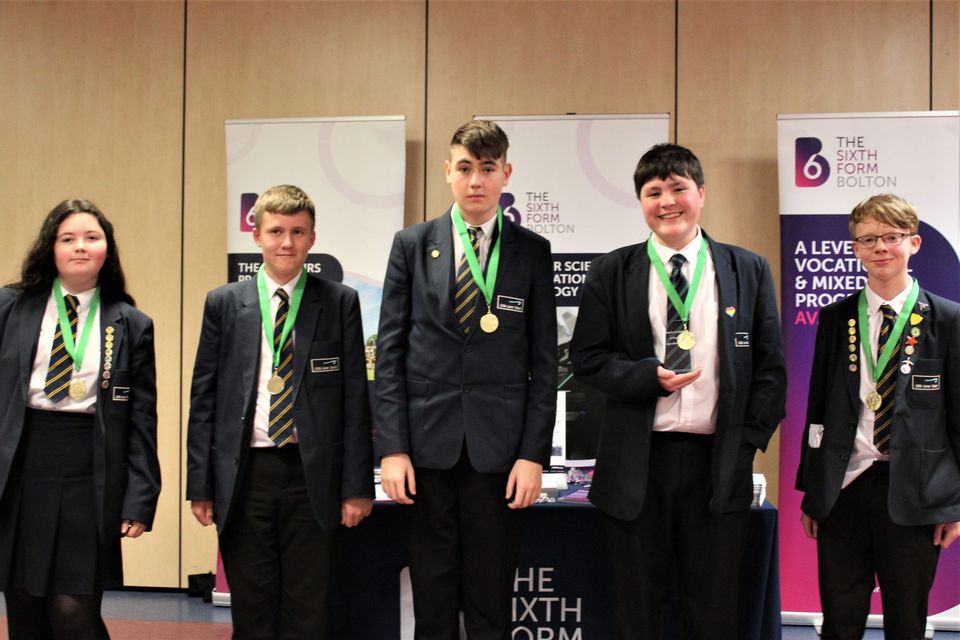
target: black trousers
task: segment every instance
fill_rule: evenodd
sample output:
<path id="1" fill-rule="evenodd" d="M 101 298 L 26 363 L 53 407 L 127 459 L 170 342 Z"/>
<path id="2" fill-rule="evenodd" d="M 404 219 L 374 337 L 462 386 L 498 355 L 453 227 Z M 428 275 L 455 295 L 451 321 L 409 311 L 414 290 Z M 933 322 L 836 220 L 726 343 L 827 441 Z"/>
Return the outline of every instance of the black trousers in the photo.
<path id="1" fill-rule="evenodd" d="M 508 508 L 504 496 L 509 474 L 482 474 L 473 469 L 464 450 L 458 463 L 448 470 L 415 469 L 417 490 L 413 505 L 402 506 L 414 604 L 415 640 L 457 640 L 459 636 L 459 610 L 463 610 L 465 627 L 469 640 L 509 640 L 512 628 L 511 606 L 522 524 L 522 512 Z"/>
<path id="2" fill-rule="evenodd" d="M 308 498 L 298 445 L 287 445 L 281 448 L 251 448 L 235 512 L 220 536 L 221 553 L 230 587 L 234 638 L 240 640 L 257 639 L 314 640 L 327 638 L 328 603 L 334 532 L 322 530 L 314 517 Z"/>
<path id="3" fill-rule="evenodd" d="M 902 526 L 893 522 L 888 514 L 889 463 L 878 461 L 843 490 L 828 517 L 819 523 L 817 543 L 821 600 L 824 616 L 822 640 L 859 640 L 863 634 L 876 578 L 879 583 L 883 606 L 885 638 L 889 640 L 919 640 L 923 638 L 927 614 L 928 595 L 934 580 L 940 547 L 933 545 L 933 526 Z"/>
<path id="4" fill-rule="evenodd" d="M 660 637 L 661 612 L 672 587 L 677 587 L 682 615 L 684 638 L 700 640 L 737 640 L 739 573 L 749 525 L 749 510 L 719 515 L 712 515 L 708 509 L 711 487 L 712 436 L 654 432 L 652 439 L 648 488 L 640 516 L 632 522 L 606 517 L 606 530 L 611 571 L 615 634 L 619 640 L 655 639 Z"/>

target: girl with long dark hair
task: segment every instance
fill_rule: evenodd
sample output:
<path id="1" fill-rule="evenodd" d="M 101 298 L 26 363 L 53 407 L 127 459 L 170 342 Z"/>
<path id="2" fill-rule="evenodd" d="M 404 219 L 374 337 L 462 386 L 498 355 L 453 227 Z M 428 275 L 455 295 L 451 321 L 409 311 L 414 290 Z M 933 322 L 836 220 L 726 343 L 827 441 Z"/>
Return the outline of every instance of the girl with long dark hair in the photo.
<path id="1" fill-rule="evenodd" d="M 103 590 L 122 586 L 121 537 L 135 538 L 151 528 L 160 489 L 160 471 L 156 451 L 156 386 L 152 320 L 133 307 L 134 301 L 127 291 L 111 223 L 92 202 L 72 198 L 57 205 L 47 216 L 24 261 L 20 281 L 0 289 L 0 589 L 4 590 L 10 639 L 101 639 L 109 637 L 100 613 Z"/>

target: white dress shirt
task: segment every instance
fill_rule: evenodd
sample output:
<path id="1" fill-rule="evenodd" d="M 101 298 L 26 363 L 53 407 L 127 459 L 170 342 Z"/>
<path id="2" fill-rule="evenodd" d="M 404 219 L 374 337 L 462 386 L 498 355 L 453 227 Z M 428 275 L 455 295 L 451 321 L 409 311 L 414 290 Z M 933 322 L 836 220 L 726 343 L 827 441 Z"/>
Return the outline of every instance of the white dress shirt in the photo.
<path id="1" fill-rule="evenodd" d="M 33 409 L 86 413 L 95 413 L 101 352 L 100 306 L 98 305 L 86 346 L 80 371 L 72 370 L 71 380 L 80 380 L 86 384 L 87 396 L 78 402 L 68 396 L 55 404 L 45 394 L 45 385 L 54 335 L 59 324 L 59 317 L 53 291 L 51 290 L 42 318 L 36 353 L 33 363 L 28 392 L 27 406 Z M 95 288 L 78 293 L 62 288 L 63 295 L 72 294 L 78 298 L 78 313 L 77 336 L 75 344 L 79 343 L 88 315 Z"/>
<path id="2" fill-rule="evenodd" d="M 470 225 L 463 221 L 468 230 L 470 226 L 478 226 L 483 233 L 480 239 L 480 246 L 479 263 L 482 271 L 485 268 L 492 243 L 493 232 L 496 227 L 497 216 L 494 214 L 491 218 L 479 225 Z M 457 231 L 455 224 L 452 224 L 453 243 L 454 251 L 454 274 L 464 254 L 463 244 Z"/>
<path id="3" fill-rule="evenodd" d="M 871 289 L 869 285 L 865 287 L 867 302 L 867 310 L 869 345 L 860 344 L 860 379 L 859 394 L 861 405 L 858 427 L 853 448 L 841 488 L 844 488 L 865 471 L 877 460 L 889 460 L 889 455 L 881 454 L 873 442 L 874 417 L 876 413 L 865 405 L 866 396 L 877 388 L 866 365 L 864 350 L 870 348 L 873 365 L 877 364 L 877 351 L 880 331 L 883 318 L 881 308 L 885 303 L 892 308 L 895 314 L 899 314 L 905 303 L 913 284 L 912 279 L 909 285 L 889 301 L 884 300 Z"/>
<path id="4" fill-rule="evenodd" d="M 274 360 L 269 344 L 265 339 L 262 317 L 259 329 L 260 341 L 260 349 L 259 366 L 257 382 L 257 396 L 251 440 L 251 447 L 269 447 L 277 445 L 268 435 L 269 415 L 272 395 L 267 389 L 267 383 L 274 373 Z M 293 292 L 302 274 L 302 270 L 291 280 L 285 284 L 281 285 L 272 280 L 264 270 L 265 281 L 267 290 L 270 294 L 270 315 L 272 324 L 280 304 L 280 298 L 276 293 L 277 289 L 281 288 L 285 290 L 292 303 Z M 289 442 L 294 443 L 298 442 L 295 424 L 294 435 Z M 290 334 L 294 345 L 296 338 L 294 328 Z"/>
<path id="5" fill-rule="evenodd" d="M 719 360 L 717 348 L 718 328 L 718 296 L 714 263 L 708 249 L 702 276 L 693 300 L 688 320 L 688 327 L 697 340 L 691 352 L 691 364 L 693 368 L 702 367 L 702 374 L 696 381 L 669 395 L 657 400 L 653 427 L 654 431 L 671 431 L 710 434 L 716 431 L 716 410 L 719 392 Z M 649 319 L 652 330 L 655 353 L 662 363 L 666 352 L 667 292 L 652 264 L 649 271 Z M 703 236 L 698 226 L 697 234 L 692 241 L 678 251 L 661 244 L 655 234 L 649 238 L 669 273 L 671 269 L 670 260 L 678 252 L 687 259 L 681 270 L 691 285 Z"/>

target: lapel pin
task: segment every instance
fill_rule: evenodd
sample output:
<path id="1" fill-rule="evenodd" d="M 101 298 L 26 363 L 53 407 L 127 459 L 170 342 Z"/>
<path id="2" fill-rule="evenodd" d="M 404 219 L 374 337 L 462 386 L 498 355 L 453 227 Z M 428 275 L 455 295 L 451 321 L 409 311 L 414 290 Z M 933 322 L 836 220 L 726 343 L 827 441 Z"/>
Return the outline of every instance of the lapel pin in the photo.
<path id="1" fill-rule="evenodd" d="M 725 309 L 725 313 L 730 317 L 732 317 L 735 315 L 736 311 L 735 307 L 731 306 L 727 306 Z"/>
<path id="2" fill-rule="evenodd" d="M 437 259 L 440 255 L 440 251 L 437 249 L 433 249 L 430 254 L 432 258 Z"/>
<path id="3" fill-rule="evenodd" d="M 915 313 L 911 313 L 910 318 L 910 322 L 911 326 L 918 325 L 924 318 L 920 315 Z"/>

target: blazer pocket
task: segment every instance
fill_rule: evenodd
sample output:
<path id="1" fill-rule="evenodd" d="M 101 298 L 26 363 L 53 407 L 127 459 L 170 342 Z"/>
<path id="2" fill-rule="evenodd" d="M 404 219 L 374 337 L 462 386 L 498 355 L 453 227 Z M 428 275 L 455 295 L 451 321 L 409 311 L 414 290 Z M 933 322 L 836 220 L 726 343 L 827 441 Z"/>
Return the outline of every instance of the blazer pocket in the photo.
<path id="1" fill-rule="evenodd" d="M 311 343 L 305 375 L 311 386 L 318 387 L 336 386 L 342 384 L 343 374 L 342 370 L 343 364 L 340 341 L 316 341 Z"/>
<path id="2" fill-rule="evenodd" d="M 921 481 L 921 502 L 923 507 L 927 509 L 948 507 L 960 504 L 960 470 L 951 448 L 934 449 L 919 449 Z"/>
<path id="3" fill-rule="evenodd" d="M 921 409 L 936 409 L 942 407 L 944 390 L 943 383 L 943 376 L 944 368 L 942 359 L 919 359 L 906 378 L 906 386 L 905 390 L 907 401 L 910 407 Z"/>

